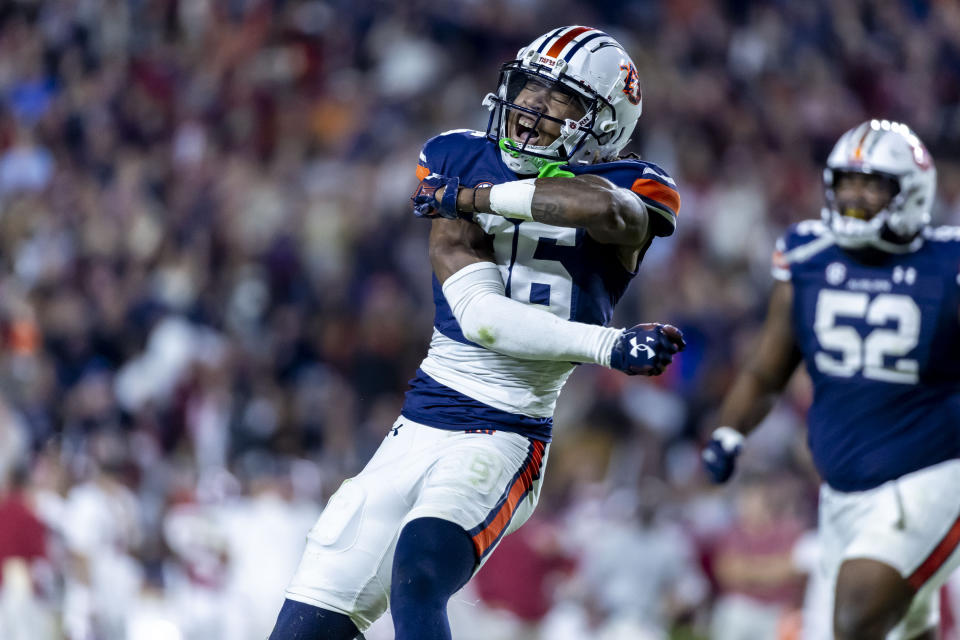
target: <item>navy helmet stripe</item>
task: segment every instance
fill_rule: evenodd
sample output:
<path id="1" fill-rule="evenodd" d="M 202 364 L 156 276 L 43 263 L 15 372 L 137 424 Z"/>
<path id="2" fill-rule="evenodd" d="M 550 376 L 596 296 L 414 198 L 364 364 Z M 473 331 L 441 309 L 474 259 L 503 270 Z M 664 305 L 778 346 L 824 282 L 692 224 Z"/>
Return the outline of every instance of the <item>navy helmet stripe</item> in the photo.
<path id="1" fill-rule="evenodd" d="M 579 40 L 568 52 L 563 58 L 567 62 L 571 61 L 575 53 L 589 41 L 602 37 L 610 38 L 610 36 L 602 32 L 593 32 Z"/>
<path id="2" fill-rule="evenodd" d="M 542 42 L 540 46 L 537 50 L 538 53 L 542 53 L 550 42 L 568 27 L 562 27 L 557 29 L 553 32 Z"/>

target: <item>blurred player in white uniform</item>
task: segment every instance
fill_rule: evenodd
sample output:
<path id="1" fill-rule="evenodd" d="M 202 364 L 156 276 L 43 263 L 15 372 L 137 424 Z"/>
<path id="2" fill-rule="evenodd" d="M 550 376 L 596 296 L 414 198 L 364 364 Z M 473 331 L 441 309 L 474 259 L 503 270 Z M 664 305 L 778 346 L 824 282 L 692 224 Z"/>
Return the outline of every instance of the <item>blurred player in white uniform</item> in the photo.
<path id="1" fill-rule="evenodd" d="M 451 638 L 445 610 L 449 597 L 467 582 L 505 535 L 521 526 L 535 508 L 549 447 L 555 401 L 575 363 L 595 363 L 632 374 L 658 375 L 684 345 L 679 331 L 669 325 L 647 324 L 624 330 L 605 326 L 654 237 L 672 234 L 680 201 L 673 180 L 655 164 L 619 157 L 642 110 L 637 70 L 619 43 L 605 33 L 586 27 L 561 27 L 539 37 L 502 68 L 498 89 L 483 100 L 491 114 L 487 132 L 457 130 L 427 141 L 416 172 L 421 182 L 413 201 L 416 216 L 433 219 L 429 248 L 434 271 L 435 327 L 429 353 L 412 381 L 402 413 L 365 469 L 338 489 L 308 537 L 308 544 L 271 638 L 277 640 L 317 638 L 344 640 L 356 637 L 390 606 L 398 640 Z"/>

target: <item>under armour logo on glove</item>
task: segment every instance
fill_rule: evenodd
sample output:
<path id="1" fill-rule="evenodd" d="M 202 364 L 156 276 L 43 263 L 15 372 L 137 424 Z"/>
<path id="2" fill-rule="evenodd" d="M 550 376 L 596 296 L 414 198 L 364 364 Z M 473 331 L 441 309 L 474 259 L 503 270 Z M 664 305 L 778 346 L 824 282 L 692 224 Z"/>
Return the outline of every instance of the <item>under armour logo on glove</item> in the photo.
<path id="1" fill-rule="evenodd" d="M 642 348 L 647 355 L 647 359 L 652 359 L 655 355 L 654 350 L 649 346 L 645 344 L 638 344 L 636 336 L 635 336 L 630 339 L 630 343 L 632 347 L 630 355 L 634 358 L 639 357 L 639 352 Z M 653 342 L 656 340 L 652 337 L 648 336 L 646 339 L 647 342 Z"/>
<path id="2" fill-rule="evenodd" d="M 456 205 L 459 188 L 459 177 L 448 178 L 435 173 L 432 173 L 421 181 L 412 198 L 414 214 L 418 217 L 431 218 L 441 217 L 451 219 L 459 218 Z M 437 200 L 435 194 L 440 188 L 444 189 L 441 200 Z"/>
<path id="3" fill-rule="evenodd" d="M 633 327 L 624 331 L 618 339 L 611 352 L 610 367 L 624 372 L 630 375 L 642 375 L 653 376 L 661 374 L 672 361 L 673 355 L 684 349 L 686 345 L 680 330 L 670 324 L 644 323 Z"/>

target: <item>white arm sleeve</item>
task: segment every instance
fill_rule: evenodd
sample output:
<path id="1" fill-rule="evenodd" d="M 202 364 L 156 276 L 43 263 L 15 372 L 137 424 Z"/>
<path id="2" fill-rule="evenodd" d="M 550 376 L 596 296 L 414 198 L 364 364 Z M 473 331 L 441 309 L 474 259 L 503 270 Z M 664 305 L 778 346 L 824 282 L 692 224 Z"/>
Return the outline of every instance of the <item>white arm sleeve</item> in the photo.
<path id="1" fill-rule="evenodd" d="M 495 352 L 521 359 L 594 363 L 609 367 L 611 350 L 623 330 L 563 320 L 546 311 L 506 297 L 504 285 L 498 266 L 491 262 L 479 262 L 467 266 L 450 276 L 444 283 L 442 289 L 445 297 L 466 338 Z"/>

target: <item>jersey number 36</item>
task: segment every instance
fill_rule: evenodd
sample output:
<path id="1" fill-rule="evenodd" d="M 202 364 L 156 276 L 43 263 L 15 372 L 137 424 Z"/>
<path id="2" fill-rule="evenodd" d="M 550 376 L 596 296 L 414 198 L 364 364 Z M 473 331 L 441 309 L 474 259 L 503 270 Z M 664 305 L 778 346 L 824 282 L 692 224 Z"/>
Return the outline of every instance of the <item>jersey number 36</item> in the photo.
<path id="1" fill-rule="evenodd" d="M 909 296 L 897 294 L 880 294 L 871 300 L 869 293 L 822 289 L 817 299 L 814 330 L 822 350 L 815 353 L 815 365 L 824 374 L 840 377 L 851 377 L 861 371 L 864 378 L 893 383 L 914 384 L 918 382 L 918 360 L 902 358 L 916 347 L 920 333 L 921 313 L 915 301 Z M 875 328 L 862 338 L 856 328 L 837 324 L 841 318 L 861 319 Z M 891 321 L 896 322 L 895 328 L 883 328 Z M 827 351 L 840 353 L 839 359 Z"/>

